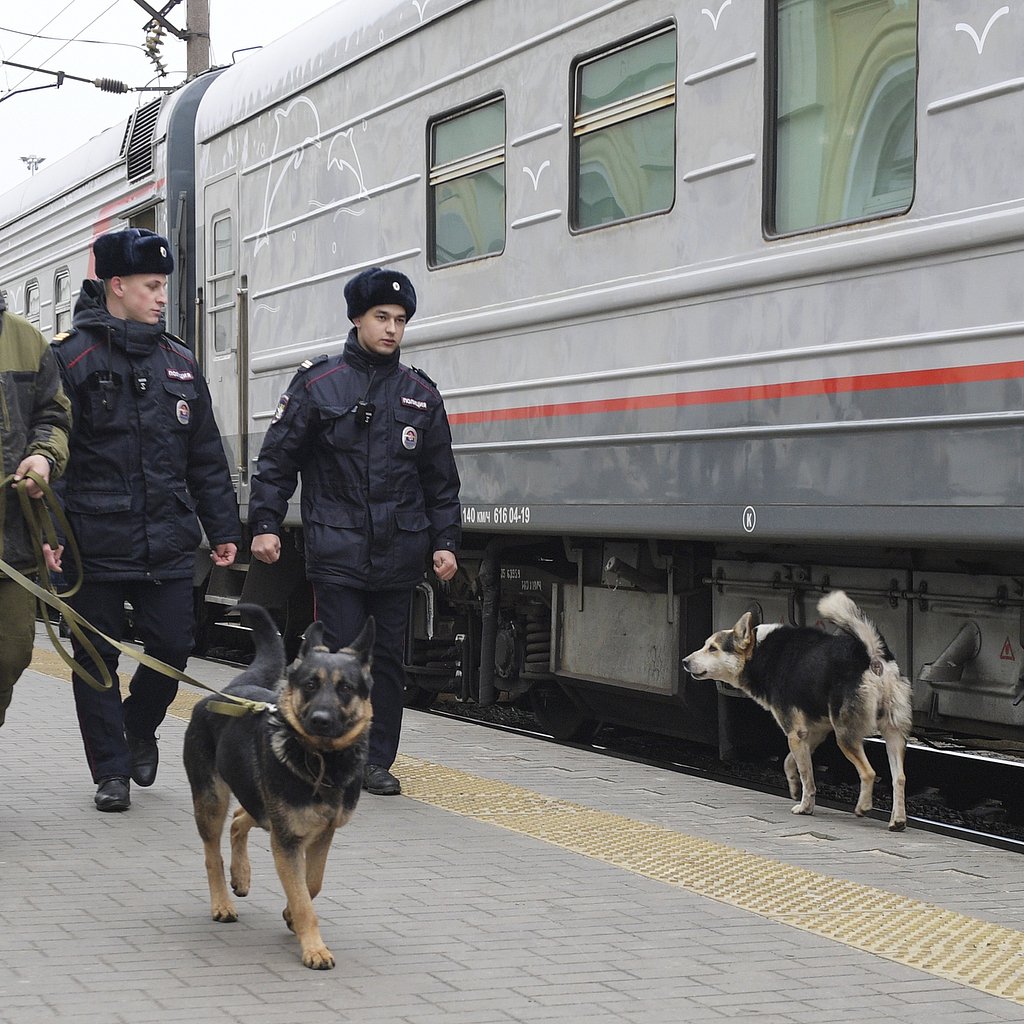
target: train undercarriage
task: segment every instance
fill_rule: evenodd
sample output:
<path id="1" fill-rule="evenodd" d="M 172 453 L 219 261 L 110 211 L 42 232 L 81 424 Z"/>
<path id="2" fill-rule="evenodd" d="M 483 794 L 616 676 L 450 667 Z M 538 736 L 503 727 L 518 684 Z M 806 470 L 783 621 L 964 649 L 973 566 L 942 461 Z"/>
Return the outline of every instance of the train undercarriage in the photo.
<path id="1" fill-rule="evenodd" d="M 690 679 L 681 669 L 681 658 L 701 645 L 712 630 L 731 625 L 751 608 L 762 622 L 815 624 L 817 598 L 829 589 L 845 589 L 879 627 L 913 685 L 916 729 L 998 739 L 1017 739 L 1024 735 L 1024 566 L 1011 554 L 978 552 L 953 558 L 936 551 L 746 548 L 650 540 L 468 534 L 460 558 L 460 574 L 448 585 L 425 580 L 414 590 L 406 650 L 409 706 L 427 708 L 443 695 L 485 707 L 505 700 L 531 709 L 541 729 L 559 739 L 588 741 L 602 724 L 626 726 L 716 747 L 722 760 L 758 753 L 779 741 L 778 729 L 758 706 L 728 685 Z M 218 619 L 238 600 L 262 602 L 274 612 L 291 651 L 314 611 L 302 563 L 301 533 L 287 533 L 280 564 L 212 574 L 206 589 L 207 619 Z"/>
<path id="2" fill-rule="evenodd" d="M 817 599 L 830 589 L 845 589 L 879 626 L 913 685 L 915 724 L 919 732 L 946 732 L 997 739 L 1019 739 L 1022 735 L 1024 583 L 1006 554 L 974 554 L 969 565 L 929 552 L 799 551 L 800 559 L 775 560 L 779 553 L 665 542 L 566 538 L 495 538 L 463 553 L 463 572 L 454 588 L 423 586 L 415 594 L 409 646 L 410 703 L 425 707 L 443 692 L 487 706 L 499 699 L 527 701 L 542 729 L 561 739 L 588 740 L 603 722 L 666 734 L 717 747 L 722 759 L 757 752 L 778 741 L 777 730 L 764 711 L 728 685 L 691 680 L 680 668 L 681 658 L 701 645 L 712 630 L 733 624 L 749 608 L 764 622 L 815 624 Z"/>

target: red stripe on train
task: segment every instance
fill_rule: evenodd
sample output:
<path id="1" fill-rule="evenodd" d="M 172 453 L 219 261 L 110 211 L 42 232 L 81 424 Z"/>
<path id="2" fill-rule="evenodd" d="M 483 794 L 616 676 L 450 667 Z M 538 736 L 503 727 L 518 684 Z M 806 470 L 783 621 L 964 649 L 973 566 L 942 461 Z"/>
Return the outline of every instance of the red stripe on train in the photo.
<path id="1" fill-rule="evenodd" d="M 449 414 L 450 424 L 462 424 L 548 418 L 634 410 L 761 401 L 832 394 L 915 388 L 1024 378 L 1024 360 L 1001 363 L 840 377 L 812 380 L 585 401 L 527 406 Z"/>

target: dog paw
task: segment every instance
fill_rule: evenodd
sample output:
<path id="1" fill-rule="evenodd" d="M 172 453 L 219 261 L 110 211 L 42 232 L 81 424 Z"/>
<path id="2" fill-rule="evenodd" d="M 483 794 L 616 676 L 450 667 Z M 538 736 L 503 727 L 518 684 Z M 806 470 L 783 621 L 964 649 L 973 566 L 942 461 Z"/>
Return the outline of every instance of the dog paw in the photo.
<path id="1" fill-rule="evenodd" d="M 289 907 L 287 905 L 281 914 L 289 930 L 294 932 L 294 929 L 292 917 Z"/>
<path id="2" fill-rule="evenodd" d="M 813 815 L 814 811 L 814 804 L 807 805 L 803 801 L 791 809 L 791 813 L 799 815 Z"/>
<path id="3" fill-rule="evenodd" d="M 322 946 L 316 949 L 303 952 L 302 960 L 305 967 L 315 970 L 329 970 L 335 968 L 335 960 L 330 950 L 326 946 Z"/>
<path id="4" fill-rule="evenodd" d="M 888 831 L 899 832 L 903 831 L 907 828 L 907 823 L 905 819 L 901 820 L 889 822 Z"/>
<path id="5" fill-rule="evenodd" d="M 233 892 L 240 897 L 248 896 L 251 886 L 251 865 L 247 857 L 239 857 L 233 856 L 230 871 L 230 882 Z"/>
<path id="6" fill-rule="evenodd" d="M 238 921 L 238 914 L 231 905 L 213 906 L 211 913 L 212 920 L 223 923 L 233 923 Z"/>
<path id="7" fill-rule="evenodd" d="M 857 805 L 854 810 L 855 816 L 864 816 L 868 812 L 872 810 L 872 803 L 868 802 L 865 806 Z"/>

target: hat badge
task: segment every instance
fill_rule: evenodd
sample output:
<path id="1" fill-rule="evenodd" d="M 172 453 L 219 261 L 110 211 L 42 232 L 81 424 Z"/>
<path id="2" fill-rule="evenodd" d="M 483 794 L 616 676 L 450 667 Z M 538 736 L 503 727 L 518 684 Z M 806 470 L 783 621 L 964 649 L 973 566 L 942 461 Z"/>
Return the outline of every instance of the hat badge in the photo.
<path id="1" fill-rule="evenodd" d="M 392 285 L 392 286 L 395 291 L 400 291 L 400 286 L 399 282 L 393 280 Z"/>
<path id="2" fill-rule="evenodd" d="M 160 247 L 160 253 L 161 257 L 166 258 L 167 256 L 167 252 L 165 247 L 161 246 Z"/>

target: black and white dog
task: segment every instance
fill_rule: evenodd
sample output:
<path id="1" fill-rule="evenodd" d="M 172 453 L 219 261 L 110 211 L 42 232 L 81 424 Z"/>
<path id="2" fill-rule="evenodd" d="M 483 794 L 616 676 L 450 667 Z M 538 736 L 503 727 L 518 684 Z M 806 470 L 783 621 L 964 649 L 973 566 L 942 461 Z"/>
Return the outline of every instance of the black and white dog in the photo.
<path id="1" fill-rule="evenodd" d="M 817 628 L 754 624 L 751 612 L 746 612 L 732 628 L 714 633 L 701 648 L 684 658 L 682 667 L 696 679 L 719 680 L 744 691 L 771 713 L 788 738 L 790 752 L 784 763 L 791 796 L 800 802 L 792 809 L 795 814 L 813 814 L 816 790 L 812 764 L 812 752 L 834 730 L 840 749 L 857 770 L 861 789 L 854 813 L 861 816 L 871 809 L 875 774 L 864 752 L 863 738 L 880 734 L 885 742 L 893 783 L 893 799 L 889 830 L 900 831 L 906 827 L 904 757 L 912 720 L 911 689 L 877 628 L 845 593 L 833 590 L 818 602 L 819 615 L 840 625 L 842 632 L 833 634 Z"/>

